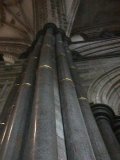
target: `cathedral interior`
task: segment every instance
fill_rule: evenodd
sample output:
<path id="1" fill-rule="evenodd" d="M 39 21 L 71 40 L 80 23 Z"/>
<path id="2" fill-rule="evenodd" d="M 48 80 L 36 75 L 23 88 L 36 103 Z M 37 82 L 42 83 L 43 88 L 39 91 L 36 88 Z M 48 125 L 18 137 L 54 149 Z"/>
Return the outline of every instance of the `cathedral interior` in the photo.
<path id="1" fill-rule="evenodd" d="M 0 0 L 0 160 L 120 160 L 120 0 Z"/>

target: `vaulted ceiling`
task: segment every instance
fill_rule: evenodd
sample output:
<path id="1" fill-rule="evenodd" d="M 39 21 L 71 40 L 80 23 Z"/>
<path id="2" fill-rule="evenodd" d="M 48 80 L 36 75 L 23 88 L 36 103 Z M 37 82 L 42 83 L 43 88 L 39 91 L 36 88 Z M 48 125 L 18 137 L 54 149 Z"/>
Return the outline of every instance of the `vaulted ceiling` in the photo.
<path id="1" fill-rule="evenodd" d="M 11 58 L 11 64 L 13 60 L 12 61 L 11 57 L 15 57 L 17 58 L 21 52 L 25 51 L 28 46 L 30 45 L 32 40 L 33 40 L 35 32 L 34 29 L 35 27 L 33 21 L 34 18 L 33 13 L 33 7 L 32 0 L 0 0 L 0 54 L 5 55 L 3 56 L 4 60 L 7 60 L 8 58 L 8 62 Z M 15 58 L 14 59 L 15 61 Z"/>
<path id="2" fill-rule="evenodd" d="M 0 0 L 0 55 L 3 55 L 3 59 L 7 62 L 14 63 L 15 59 L 20 56 L 32 42 L 38 30 L 43 27 L 44 24 L 50 21 L 55 23 L 62 28 L 66 28 L 68 24 L 68 33 L 72 28 L 72 34 L 77 34 L 81 33 L 89 37 L 100 36 L 102 33 L 107 32 L 119 33 L 120 29 L 119 17 L 120 17 L 120 0 L 105 0 L 107 1 L 102 0 L 98 1 L 99 0 L 69 0 L 71 1 L 65 0 L 58 1 L 52 0 L 49 1 L 47 0 Z M 66 13 L 66 21 L 65 18 L 65 11 Z M 64 7 L 66 3 L 66 8 Z M 51 8 L 49 7 L 51 4 Z M 77 15 L 76 13 L 77 10 Z M 58 21 L 59 18 L 59 23 Z"/>
<path id="3" fill-rule="evenodd" d="M 29 46 L 35 37 L 35 34 L 42 28 L 44 24 L 50 22 L 54 23 L 63 29 L 66 28 L 65 17 L 64 12 L 65 14 L 65 8 L 63 7 L 66 3 L 60 3 L 63 1 L 45 0 L 0 0 L 0 55 L 3 55 L 3 59 L 4 59 L 6 63 L 8 60 L 8 63 L 14 63 L 16 58 L 20 56 L 20 54 L 24 52 L 28 46 Z"/>
<path id="4" fill-rule="evenodd" d="M 33 25 L 33 17 L 32 8 L 31 10 L 32 4 L 29 2 L 33 2 L 29 0 L 21 1 L 16 0 L 8 1 L 7 0 L 5 1 L 1 0 L 0 3 L 1 10 L 0 27 L 1 25 L 0 33 L 0 37 L 6 37 L 20 39 L 28 40 L 28 43 L 33 37 L 33 32 L 34 34 Z"/>
<path id="5" fill-rule="evenodd" d="M 95 35 L 99 35 L 104 32 L 120 32 L 120 1 L 118 0 L 81 0 L 74 22 L 73 26 L 72 33 L 73 34 L 83 33 L 89 37 L 93 37 Z"/>

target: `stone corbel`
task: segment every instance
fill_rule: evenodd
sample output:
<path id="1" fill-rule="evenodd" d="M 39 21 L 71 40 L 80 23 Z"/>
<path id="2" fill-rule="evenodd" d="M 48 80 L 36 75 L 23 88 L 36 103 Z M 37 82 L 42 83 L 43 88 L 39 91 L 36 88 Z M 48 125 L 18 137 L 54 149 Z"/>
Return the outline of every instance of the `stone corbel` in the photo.
<path id="1" fill-rule="evenodd" d="M 10 54 L 3 54 L 3 59 L 5 63 L 5 65 L 11 65 L 15 64 L 15 62 L 17 59 L 18 58 Z"/>

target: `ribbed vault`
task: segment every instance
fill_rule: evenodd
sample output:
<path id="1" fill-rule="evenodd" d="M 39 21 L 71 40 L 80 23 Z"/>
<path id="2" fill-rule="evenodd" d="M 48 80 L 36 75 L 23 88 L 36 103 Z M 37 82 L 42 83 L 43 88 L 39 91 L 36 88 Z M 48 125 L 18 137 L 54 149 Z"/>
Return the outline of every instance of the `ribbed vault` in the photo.
<path id="1" fill-rule="evenodd" d="M 26 50 L 33 40 L 35 35 L 34 33 L 34 29 L 35 27 L 33 22 L 34 17 L 33 10 L 33 1 L 31 0 L 0 0 L 0 54 L 2 55 L 5 62 L 7 64 L 15 63 L 16 60 L 20 55 L 22 53 Z"/>
<path id="2" fill-rule="evenodd" d="M 119 19 L 120 13 L 120 1 L 118 0 L 81 0 L 74 22 L 73 28 L 72 30 L 72 34 L 84 33 L 87 37 L 88 38 L 93 38 L 97 37 L 102 36 L 102 34 L 106 33 L 115 35 L 115 33 L 119 33 L 120 31 L 120 23 Z"/>
<path id="3" fill-rule="evenodd" d="M 88 98 L 91 103 L 102 103 L 107 104 L 112 107 L 117 114 L 119 113 L 120 115 L 120 66 L 119 66 L 115 68 L 102 75 L 95 80 L 91 85 L 89 88 L 88 93 Z"/>

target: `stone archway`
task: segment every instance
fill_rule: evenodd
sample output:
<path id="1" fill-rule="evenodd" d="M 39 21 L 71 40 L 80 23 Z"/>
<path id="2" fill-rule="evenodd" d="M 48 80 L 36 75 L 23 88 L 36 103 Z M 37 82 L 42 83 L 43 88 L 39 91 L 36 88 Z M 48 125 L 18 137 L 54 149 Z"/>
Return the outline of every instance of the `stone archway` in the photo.
<path id="1" fill-rule="evenodd" d="M 119 66 L 115 68 L 102 75 L 95 80 L 90 86 L 88 92 L 88 98 L 91 103 L 103 103 L 108 105 L 112 107 L 116 113 L 116 114 L 120 114 L 120 66 Z"/>

